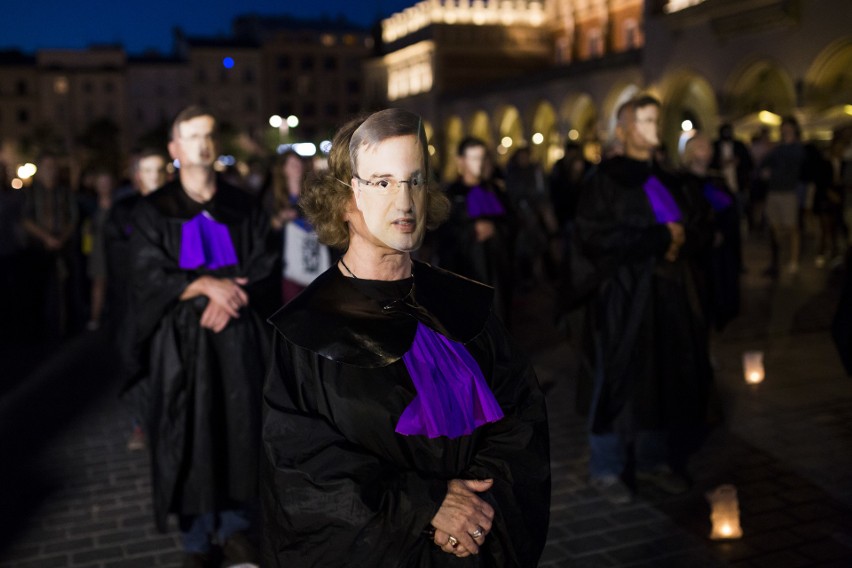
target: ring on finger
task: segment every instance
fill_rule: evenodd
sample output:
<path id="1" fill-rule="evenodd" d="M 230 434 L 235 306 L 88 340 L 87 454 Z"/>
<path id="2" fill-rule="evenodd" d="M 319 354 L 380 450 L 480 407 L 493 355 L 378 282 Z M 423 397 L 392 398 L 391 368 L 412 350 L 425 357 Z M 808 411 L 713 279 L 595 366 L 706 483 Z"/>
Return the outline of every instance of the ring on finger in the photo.
<path id="1" fill-rule="evenodd" d="M 448 544 L 454 549 L 458 547 L 459 541 L 454 536 L 450 535 L 446 544 Z"/>
<path id="2" fill-rule="evenodd" d="M 473 532 L 469 533 L 472 538 L 477 539 L 483 536 L 483 531 L 481 527 L 477 527 Z"/>

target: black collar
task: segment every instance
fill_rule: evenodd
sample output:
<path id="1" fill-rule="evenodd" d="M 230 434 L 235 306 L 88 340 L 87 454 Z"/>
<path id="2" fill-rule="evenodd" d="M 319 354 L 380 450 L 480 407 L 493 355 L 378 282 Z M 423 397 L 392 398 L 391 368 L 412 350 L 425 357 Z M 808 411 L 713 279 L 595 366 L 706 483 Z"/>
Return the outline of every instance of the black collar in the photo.
<path id="1" fill-rule="evenodd" d="M 415 262 L 413 284 L 409 293 L 401 298 L 382 301 L 365 293 L 353 280 L 341 274 L 336 264 L 321 275 L 301 294 L 270 317 L 268 321 L 290 342 L 334 361 L 369 368 L 386 366 L 400 359 L 411 348 L 418 321 L 458 342 L 467 343 L 482 331 L 490 314 L 493 298 L 493 288 L 421 262 Z"/>

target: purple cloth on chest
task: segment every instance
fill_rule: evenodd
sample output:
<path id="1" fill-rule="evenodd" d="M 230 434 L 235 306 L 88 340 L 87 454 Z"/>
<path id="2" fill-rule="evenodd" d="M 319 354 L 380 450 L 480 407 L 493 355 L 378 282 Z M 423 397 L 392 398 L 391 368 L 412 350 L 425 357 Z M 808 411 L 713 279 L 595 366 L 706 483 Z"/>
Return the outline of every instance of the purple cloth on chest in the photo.
<path id="1" fill-rule="evenodd" d="M 477 427 L 503 419 L 503 412 L 487 384 L 478 364 L 463 345 L 447 338 L 419 322 L 411 349 L 402 357 L 417 392 L 416 396 L 403 412 L 396 426 L 396 432 L 405 435 L 425 435 L 432 439 L 442 436 L 455 438 L 472 433 Z"/>
<path id="2" fill-rule="evenodd" d="M 480 186 L 474 186 L 468 193 L 466 199 L 467 210 L 468 216 L 473 218 L 487 216 L 500 216 L 505 215 L 505 209 L 496 195 Z"/>
<path id="3" fill-rule="evenodd" d="M 659 223 L 664 223 L 680 221 L 682 217 L 680 210 L 671 194 L 668 190 L 656 176 L 651 176 L 645 183 L 643 188 L 652 207 L 655 217 Z"/>
<path id="4" fill-rule="evenodd" d="M 724 191 L 712 183 L 708 182 L 703 186 L 703 195 L 710 204 L 713 210 L 719 212 L 724 210 L 731 206 L 733 202 L 733 198 Z"/>
<path id="5" fill-rule="evenodd" d="M 212 270 L 237 264 L 238 260 L 235 251 L 227 226 L 214 220 L 207 211 L 203 211 L 191 219 L 183 223 L 179 264 L 181 269 L 190 270 L 196 269 L 202 266 Z"/>

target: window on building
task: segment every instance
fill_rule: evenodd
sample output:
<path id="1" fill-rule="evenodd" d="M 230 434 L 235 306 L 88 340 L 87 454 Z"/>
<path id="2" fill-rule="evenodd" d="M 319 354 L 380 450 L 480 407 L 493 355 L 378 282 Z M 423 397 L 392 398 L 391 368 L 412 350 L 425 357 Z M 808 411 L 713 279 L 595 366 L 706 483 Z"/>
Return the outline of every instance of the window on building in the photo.
<path id="1" fill-rule="evenodd" d="M 313 118 L 316 114 L 316 104 L 309 102 L 303 104 L 301 112 L 301 115 L 307 118 Z"/>
<path id="2" fill-rule="evenodd" d="M 208 83 L 207 82 L 207 74 L 204 68 L 199 68 L 196 75 L 196 79 L 197 83 L 202 84 Z"/>
<path id="3" fill-rule="evenodd" d="M 587 42 L 587 48 L 588 56 L 591 58 L 601 57 L 603 54 L 603 43 L 601 30 L 598 28 L 588 31 Z"/>
<path id="4" fill-rule="evenodd" d="M 350 79 L 346 81 L 346 90 L 348 94 L 357 94 L 360 89 L 360 82 L 356 79 Z"/>
<path id="5" fill-rule="evenodd" d="M 67 94 L 69 89 L 69 83 L 67 77 L 60 76 L 55 78 L 53 84 L 53 88 L 55 93 L 61 95 Z"/>
<path id="6" fill-rule="evenodd" d="M 29 111 L 26 109 L 19 109 L 17 115 L 17 120 L 19 124 L 28 124 L 30 119 Z"/>
<path id="7" fill-rule="evenodd" d="M 16 87 L 16 91 L 18 95 L 27 95 L 28 93 L 28 84 L 24 81 L 22 80 L 17 82 Z"/>
<path id="8" fill-rule="evenodd" d="M 323 46 L 330 47 L 336 44 L 336 37 L 332 34 L 322 34 L 320 39 Z"/>
<path id="9" fill-rule="evenodd" d="M 87 94 L 88 94 L 92 93 L 93 89 L 92 82 L 87 80 L 83 82 L 82 87 L 82 91 Z"/>
<path id="10" fill-rule="evenodd" d="M 629 19 L 624 22 L 624 38 L 625 48 L 629 50 L 640 47 L 638 23 L 635 19 Z"/>
<path id="11" fill-rule="evenodd" d="M 244 73 L 244 84 L 253 84 L 255 81 L 255 75 L 253 67 L 247 67 Z"/>
<path id="12" fill-rule="evenodd" d="M 314 56 L 308 55 L 304 55 L 301 60 L 301 70 L 306 71 L 310 71 L 314 69 L 315 65 L 315 60 Z"/>
<path id="13" fill-rule="evenodd" d="M 337 69 L 337 58 L 332 56 L 325 56 L 323 66 L 326 71 L 333 71 Z"/>
<path id="14" fill-rule="evenodd" d="M 335 103 L 329 103 L 325 105 L 325 114 L 329 116 L 334 116 L 338 115 L 339 111 L 339 105 Z"/>
<path id="15" fill-rule="evenodd" d="M 356 114 L 360 112 L 360 105 L 356 103 L 350 103 L 347 110 L 348 114 L 352 115 Z"/>
<path id="16" fill-rule="evenodd" d="M 280 55 L 277 59 L 277 68 L 281 70 L 285 70 L 290 69 L 292 61 L 290 55 Z"/>
<path id="17" fill-rule="evenodd" d="M 229 74 L 229 70 L 225 68 L 220 69 L 219 78 L 219 82 L 223 84 L 227 83 L 228 82 Z"/>
<path id="18" fill-rule="evenodd" d="M 251 96 L 247 96 L 245 100 L 244 105 L 244 110 L 247 112 L 255 112 L 257 109 L 257 104 L 255 98 Z"/>
<path id="19" fill-rule="evenodd" d="M 103 85 L 103 89 L 105 93 L 110 93 L 114 92 L 115 88 L 114 82 L 110 81 L 106 81 Z"/>

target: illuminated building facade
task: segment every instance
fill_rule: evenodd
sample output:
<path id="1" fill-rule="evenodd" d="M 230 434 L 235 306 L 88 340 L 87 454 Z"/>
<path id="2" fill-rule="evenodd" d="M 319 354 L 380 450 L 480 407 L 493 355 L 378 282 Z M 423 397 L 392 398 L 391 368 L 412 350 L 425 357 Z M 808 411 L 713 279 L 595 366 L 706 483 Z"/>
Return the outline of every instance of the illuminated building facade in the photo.
<path id="1" fill-rule="evenodd" d="M 664 103 L 663 134 L 668 148 L 677 148 L 683 121 L 687 119 L 714 138 L 720 121 L 732 121 L 737 135 L 746 139 L 762 126 L 776 127 L 782 115 L 792 114 L 800 120 L 807 138 L 827 139 L 835 128 L 852 121 L 852 34 L 839 14 L 849 7 L 844 0 L 798 1 L 770 0 L 551 0 L 545 1 L 429 0 L 384 20 L 385 55 L 367 64 L 373 106 L 384 96 L 384 103 L 410 108 L 428 119 L 445 177 L 454 175 L 453 149 L 464 135 L 476 135 L 487 141 L 504 160 L 513 152 L 510 145 L 530 144 L 534 155 L 548 167 L 554 163 L 568 139 L 584 143 L 591 158 L 611 139 L 618 105 L 641 91 L 656 95 Z M 503 65 L 504 77 L 479 77 L 458 89 L 441 79 L 469 73 L 480 76 L 481 60 L 472 65 L 462 56 L 467 28 L 486 29 L 489 25 L 511 32 L 518 28 L 533 30 L 548 46 L 551 55 L 545 70 L 531 59 L 519 66 Z M 494 15 L 512 11 L 515 19 L 510 26 Z M 484 51 L 503 52 L 487 43 L 485 34 L 478 43 Z M 438 59 L 436 55 L 457 48 L 457 56 Z M 501 66 L 505 58 L 496 56 L 490 67 Z M 460 30 L 455 34 L 443 32 L 447 27 Z"/>

